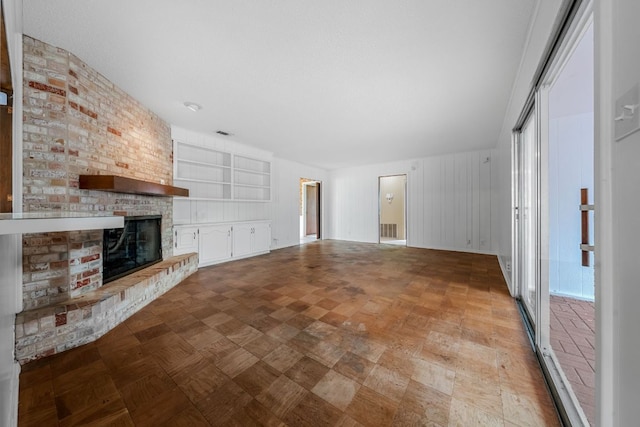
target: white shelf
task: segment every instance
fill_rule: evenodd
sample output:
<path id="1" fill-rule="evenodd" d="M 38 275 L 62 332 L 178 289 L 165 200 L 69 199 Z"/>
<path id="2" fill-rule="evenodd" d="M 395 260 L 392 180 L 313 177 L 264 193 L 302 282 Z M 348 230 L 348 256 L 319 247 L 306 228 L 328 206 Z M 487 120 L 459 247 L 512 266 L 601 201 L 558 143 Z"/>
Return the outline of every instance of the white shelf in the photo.
<path id="1" fill-rule="evenodd" d="M 97 216 L 96 214 L 69 212 L 35 212 L 33 213 L 24 213 L 0 214 L 0 235 L 19 234 L 51 232 L 76 231 L 115 228 L 124 228 L 124 216 Z"/>
<path id="2" fill-rule="evenodd" d="M 244 184 L 236 183 L 235 186 L 238 187 L 257 188 L 266 189 L 270 189 L 270 186 L 249 184 Z"/>
<path id="3" fill-rule="evenodd" d="M 199 197 L 174 197 L 174 201 L 176 199 L 183 201 L 223 201 L 227 202 L 232 201 L 236 201 L 238 200 L 233 200 L 229 198 L 219 198 Z"/>
<path id="4" fill-rule="evenodd" d="M 175 178 L 174 181 L 187 182 L 206 183 L 206 184 L 227 185 L 231 185 L 231 182 L 219 181 L 215 181 L 203 179 L 183 178 Z"/>
<path id="5" fill-rule="evenodd" d="M 214 168 L 229 169 L 231 169 L 231 166 L 217 164 L 191 160 L 185 159 L 177 159 L 178 162 L 185 163 L 202 166 Z"/>
<path id="6" fill-rule="evenodd" d="M 189 188 L 190 196 L 187 200 L 257 201 L 271 202 L 271 162 L 218 150 L 195 144 L 175 141 L 175 148 L 174 181 L 180 183 Z"/>
<path id="7" fill-rule="evenodd" d="M 259 175 L 263 175 L 270 176 L 270 172 L 265 172 L 248 169 L 246 169 L 235 167 L 234 170 L 240 172 L 244 172 Z"/>

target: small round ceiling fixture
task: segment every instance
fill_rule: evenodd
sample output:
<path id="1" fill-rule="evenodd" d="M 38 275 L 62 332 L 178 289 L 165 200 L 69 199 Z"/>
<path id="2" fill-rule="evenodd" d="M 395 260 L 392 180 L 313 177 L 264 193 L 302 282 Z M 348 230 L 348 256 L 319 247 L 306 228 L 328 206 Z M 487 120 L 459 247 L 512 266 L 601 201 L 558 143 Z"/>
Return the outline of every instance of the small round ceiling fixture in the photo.
<path id="1" fill-rule="evenodd" d="M 184 106 L 190 110 L 194 112 L 196 112 L 202 109 L 202 105 L 201 107 L 199 104 L 187 101 L 188 102 L 184 102 Z"/>

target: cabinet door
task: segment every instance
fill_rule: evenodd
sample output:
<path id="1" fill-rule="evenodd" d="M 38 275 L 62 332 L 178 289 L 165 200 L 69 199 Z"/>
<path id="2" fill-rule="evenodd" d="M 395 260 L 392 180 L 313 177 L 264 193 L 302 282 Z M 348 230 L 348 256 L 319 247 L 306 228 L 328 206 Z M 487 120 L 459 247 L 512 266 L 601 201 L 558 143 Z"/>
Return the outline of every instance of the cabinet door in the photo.
<path id="1" fill-rule="evenodd" d="M 174 249 L 173 251 L 174 255 L 180 255 L 194 252 L 198 252 L 198 241 L 197 237 L 198 229 L 197 227 L 174 227 Z"/>
<path id="2" fill-rule="evenodd" d="M 234 224 L 233 229 L 233 257 L 241 257 L 246 256 L 252 253 L 253 224 Z"/>
<path id="3" fill-rule="evenodd" d="M 222 225 L 220 226 L 205 226 L 200 228 L 199 237 L 199 265 L 202 266 L 229 259 L 231 256 L 231 226 Z"/>
<path id="4" fill-rule="evenodd" d="M 270 251 L 271 235 L 271 229 L 270 224 L 266 223 L 258 223 L 253 225 L 253 240 L 252 253 L 261 253 Z"/>

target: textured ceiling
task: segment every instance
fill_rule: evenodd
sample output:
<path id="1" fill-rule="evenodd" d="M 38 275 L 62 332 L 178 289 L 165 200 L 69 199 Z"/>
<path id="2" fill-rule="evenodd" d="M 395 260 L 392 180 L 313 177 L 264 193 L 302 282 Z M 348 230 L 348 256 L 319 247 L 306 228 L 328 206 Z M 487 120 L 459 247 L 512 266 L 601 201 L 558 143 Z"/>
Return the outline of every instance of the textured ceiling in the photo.
<path id="1" fill-rule="evenodd" d="M 218 1 L 206 0 L 23 0 L 24 33 L 73 53 L 172 124 L 210 134 L 220 129 L 234 134 L 230 139 L 273 152 L 276 156 L 328 169 L 494 147 L 497 141 L 537 0 L 360 0 L 287 0 L 271 1 L 249 0 Z M 204 106 L 195 114 L 182 106 L 188 100 Z"/>

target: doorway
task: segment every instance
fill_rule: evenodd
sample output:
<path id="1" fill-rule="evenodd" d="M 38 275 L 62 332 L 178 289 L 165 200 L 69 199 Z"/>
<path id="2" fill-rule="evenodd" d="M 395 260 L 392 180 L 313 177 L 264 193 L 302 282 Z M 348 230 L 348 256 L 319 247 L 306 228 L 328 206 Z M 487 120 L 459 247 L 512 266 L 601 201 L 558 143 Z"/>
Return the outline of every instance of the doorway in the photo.
<path id="1" fill-rule="evenodd" d="M 595 295 L 593 211 L 594 167 L 594 57 L 592 16 L 586 12 L 573 23 L 559 52 L 549 63 L 549 69 L 535 92 L 535 96 L 514 136 L 514 276 L 517 292 L 536 352 L 559 405 L 563 418 L 569 425 L 593 425 L 595 420 Z"/>
<path id="2" fill-rule="evenodd" d="M 300 178 L 300 244 L 312 242 L 321 238 L 321 182 L 316 180 L 305 178 Z"/>
<path id="3" fill-rule="evenodd" d="M 13 147 L 13 90 L 6 33 L 4 21 L 4 11 L 0 9 L 0 39 L 1 43 L 0 56 L 2 67 L 0 67 L 0 213 L 9 213 L 13 212 L 13 205 L 12 201 L 13 193 L 13 175 L 14 173 L 12 164 L 14 156 Z"/>
<path id="4" fill-rule="evenodd" d="M 383 176 L 379 177 L 379 243 L 399 245 L 406 246 L 406 205 L 407 175 L 395 175 L 391 176 Z"/>

